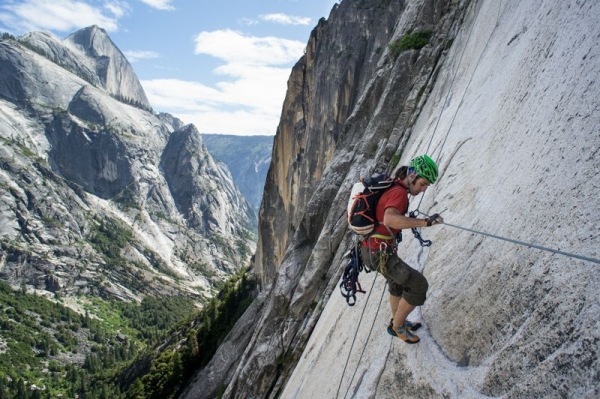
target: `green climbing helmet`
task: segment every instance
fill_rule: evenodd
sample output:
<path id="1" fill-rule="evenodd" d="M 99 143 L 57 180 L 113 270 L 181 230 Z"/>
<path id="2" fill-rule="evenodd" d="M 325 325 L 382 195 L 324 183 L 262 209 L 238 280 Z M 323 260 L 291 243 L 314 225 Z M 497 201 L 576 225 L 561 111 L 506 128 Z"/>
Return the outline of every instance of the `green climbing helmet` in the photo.
<path id="1" fill-rule="evenodd" d="M 411 160 L 410 164 L 410 168 L 413 168 L 418 176 L 426 179 L 432 184 L 434 184 L 438 177 L 438 169 L 436 163 L 427 155 L 420 155 Z"/>

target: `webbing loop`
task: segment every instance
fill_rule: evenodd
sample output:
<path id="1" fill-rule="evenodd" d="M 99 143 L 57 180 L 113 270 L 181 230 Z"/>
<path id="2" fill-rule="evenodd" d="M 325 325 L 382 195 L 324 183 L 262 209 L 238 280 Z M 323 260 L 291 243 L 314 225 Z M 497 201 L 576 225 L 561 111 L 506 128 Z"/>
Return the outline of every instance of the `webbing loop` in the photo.
<path id="1" fill-rule="evenodd" d="M 387 241 L 395 239 L 394 238 L 393 236 L 389 236 L 381 234 L 372 234 L 368 237 L 370 238 L 374 238 Z"/>

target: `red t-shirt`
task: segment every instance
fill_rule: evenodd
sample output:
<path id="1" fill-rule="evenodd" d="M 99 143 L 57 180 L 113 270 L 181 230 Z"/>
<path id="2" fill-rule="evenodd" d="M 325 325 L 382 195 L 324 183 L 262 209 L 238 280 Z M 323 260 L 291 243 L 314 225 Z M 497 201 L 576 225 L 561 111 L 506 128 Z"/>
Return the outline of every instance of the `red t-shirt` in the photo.
<path id="1" fill-rule="evenodd" d="M 408 190 L 400 182 L 384 192 L 377 203 L 375 215 L 378 223 L 373 233 L 375 235 L 381 235 L 389 237 L 390 235 L 389 230 L 381 223 L 383 222 L 385 209 L 389 207 L 394 207 L 403 215 L 407 213 L 409 204 L 408 195 Z M 393 244 L 393 238 L 388 240 L 372 236 L 363 242 L 363 245 L 370 247 L 372 249 L 380 249 L 380 243 L 384 242 L 388 245 Z M 399 230 L 390 228 L 390 229 L 395 236 Z"/>

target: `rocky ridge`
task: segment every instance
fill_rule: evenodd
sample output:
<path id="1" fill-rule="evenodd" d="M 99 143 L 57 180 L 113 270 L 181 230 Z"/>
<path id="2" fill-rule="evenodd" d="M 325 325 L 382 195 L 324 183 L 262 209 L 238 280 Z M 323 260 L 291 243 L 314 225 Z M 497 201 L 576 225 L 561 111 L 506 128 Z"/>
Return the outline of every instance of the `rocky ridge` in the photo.
<path id="1" fill-rule="evenodd" d="M 0 255 L 0 276 L 13 285 L 65 295 L 106 295 L 131 300 L 147 295 L 192 295 L 199 298 L 210 297 L 214 292 L 216 283 L 241 266 L 247 266 L 254 247 L 252 211 L 235 186 L 228 170 L 214 161 L 204 146 L 197 129 L 165 114 L 157 115 L 149 111 L 149 104 L 131 66 L 102 29 L 90 26 L 61 41 L 46 33 L 32 33 L 20 38 L 0 40 L 0 130 L 2 142 L 0 149 L 0 232 L 2 251 Z"/>

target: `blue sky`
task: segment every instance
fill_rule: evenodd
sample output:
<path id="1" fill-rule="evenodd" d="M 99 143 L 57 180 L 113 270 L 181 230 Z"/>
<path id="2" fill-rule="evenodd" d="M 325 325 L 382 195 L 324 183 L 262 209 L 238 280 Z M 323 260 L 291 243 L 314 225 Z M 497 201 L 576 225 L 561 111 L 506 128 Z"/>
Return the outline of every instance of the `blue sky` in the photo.
<path id="1" fill-rule="evenodd" d="M 245 135 L 275 135 L 291 68 L 302 55 L 311 31 L 321 17 L 327 18 L 336 1 L 332 0 L 126 0 L 2 0 L 0 4 L 0 31 L 19 36 L 25 33 L 38 30 L 50 32 L 62 39 L 81 28 L 97 25 L 105 29 L 113 41 L 131 62 L 155 111 L 171 113 L 187 123 L 194 123 L 200 132 Z"/>

